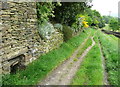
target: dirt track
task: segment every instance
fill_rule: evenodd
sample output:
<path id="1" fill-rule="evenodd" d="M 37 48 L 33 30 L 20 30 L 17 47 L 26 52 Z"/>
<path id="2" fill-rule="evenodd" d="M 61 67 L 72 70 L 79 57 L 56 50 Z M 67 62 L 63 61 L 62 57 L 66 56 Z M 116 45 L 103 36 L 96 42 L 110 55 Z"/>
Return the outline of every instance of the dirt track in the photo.
<path id="1" fill-rule="evenodd" d="M 95 40 L 94 42 L 93 37 L 91 37 L 92 43 L 92 45 L 87 48 L 78 59 L 79 60 L 75 61 L 74 60 L 76 57 L 78 53 L 81 48 L 85 43 L 88 39 L 88 37 L 82 44 L 82 46 L 81 44 L 69 59 L 65 61 L 52 72 L 42 81 L 37 85 L 69 85 L 73 77 L 77 71 L 80 66 L 81 63 L 83 59 L 94 45 L 95 45 Z"/>

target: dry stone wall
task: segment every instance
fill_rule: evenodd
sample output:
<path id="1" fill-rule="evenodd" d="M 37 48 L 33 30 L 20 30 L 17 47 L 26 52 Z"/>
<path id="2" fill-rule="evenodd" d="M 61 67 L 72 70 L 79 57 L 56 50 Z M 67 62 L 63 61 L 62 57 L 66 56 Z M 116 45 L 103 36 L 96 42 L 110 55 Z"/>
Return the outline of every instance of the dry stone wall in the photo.
<path id="1" fill-rule="evenodd" d="M 2 2 L 0 5 L 1 13 L 0 18 L 1 16 L 0 29 L 0 42 L 1 40 L 0 49 L 0 63 L 0 74 L 3 73 L 3 74 L 10 73 L 13 66 L 17 64 L 27 65 L 28 64 L 37 58 L 42 54 L 46 53 L 53 49 L 57 48 L 63 41 L 63 34 L 56 32 L 51 35 L 50 39 L 45 41 L 41 39 L 41 38 L 38 32 L 37 25 L 37 20 L 36 3 L 34 2 Z"/>

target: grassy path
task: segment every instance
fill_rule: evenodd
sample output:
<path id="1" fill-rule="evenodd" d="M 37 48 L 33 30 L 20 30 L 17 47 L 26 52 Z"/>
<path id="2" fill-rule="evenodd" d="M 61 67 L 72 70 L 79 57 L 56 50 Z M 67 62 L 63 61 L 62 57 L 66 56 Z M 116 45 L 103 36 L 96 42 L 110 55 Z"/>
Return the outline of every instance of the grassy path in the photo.
<path id="1" fill-rule="evenodd" d="M 79 49 L 80 51 L 82 47 L 83 49 L 83 47 L 86 43 L 89 38 L 89 37 L 86 39 L 85 40 L 82 44 L 83 45 L 80 45 L 77 49 L 69 59 L 69 60 L 66 61 L 55 70 L 46 78 L 39 84 L 42 85 L 69 85 L 73 77 L 78 69 L 78 68 L 80 65 L 82 61 L 85 56 L 89 51 L 95 44 L 94 39 L 93 41 L 93 37 L 89 40 L 92 40 L 92 45 L 88 46 L 86 50 L 84 50 L 84 51 L 80 57 L 78 58 L 76 58 L 79 51 Z"/>
<path id="2" fill-rule="evenodd" d="M 94 39 L 96 41 L 96 45 L 90 50 L 88 54 L 85 58 L 77 72 L 73 79 L 71 83 L 71 85 L 115 85 L 117 87 L 116 85 L 118 85 L 118 41 L 117 43 L 118 39 L 118 38 L 114 37 L 116 36 L 110 35 L 104 34 L 104 33 L 98 30 L 98 31 L 95 36 Z"/>
<path id="3" fill-rule="evenodd" d="M 93 47 L 85 57 L 82 63 L 81 64 L 81 65 L 78 70 L 71 83 L 71 85 L 103 85 L 103 77 L 104 79 L 103 72 L 102 62 L 101 55 L 100 48 L 99 48 L 97 35 L 95 35 L 94 39 L 96 43 Z"/>

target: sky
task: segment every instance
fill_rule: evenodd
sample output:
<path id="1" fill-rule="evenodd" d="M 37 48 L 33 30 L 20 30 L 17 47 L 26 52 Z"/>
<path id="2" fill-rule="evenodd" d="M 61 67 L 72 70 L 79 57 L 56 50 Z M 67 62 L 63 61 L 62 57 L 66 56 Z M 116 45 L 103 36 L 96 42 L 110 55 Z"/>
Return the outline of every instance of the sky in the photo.
<path id="1" fill-rule="evenodd" d="M 94 9 L 100 12 L 102 16 L 103 15 L 109 15 L 110 13 L 110 16 L 118 17 L 118 3 L 120 0 L 93 0 L 92 3 L 93 5 L 92 9 Z M 119 7 L 120 7 L 120 6 L 119 5 Z"/>

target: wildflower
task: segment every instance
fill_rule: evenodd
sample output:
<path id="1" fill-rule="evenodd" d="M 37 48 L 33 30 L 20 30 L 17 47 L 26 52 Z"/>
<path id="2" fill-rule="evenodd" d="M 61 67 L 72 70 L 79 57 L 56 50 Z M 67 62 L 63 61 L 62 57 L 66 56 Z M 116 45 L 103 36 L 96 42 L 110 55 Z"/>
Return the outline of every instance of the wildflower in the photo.
<path id="1" fill-rule="evenodd" d="M 89 22 L 84 21 L 82 22 L 85 28 L 88 28 L 89 26 L 87 23 Z"/>
<path id="2" fill-rule="evenodd" d="M 86 16 L 80 15 L 80 17 L 84 18 Z"/>

